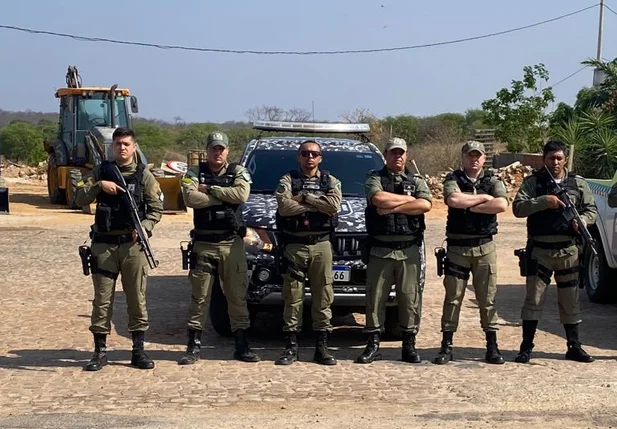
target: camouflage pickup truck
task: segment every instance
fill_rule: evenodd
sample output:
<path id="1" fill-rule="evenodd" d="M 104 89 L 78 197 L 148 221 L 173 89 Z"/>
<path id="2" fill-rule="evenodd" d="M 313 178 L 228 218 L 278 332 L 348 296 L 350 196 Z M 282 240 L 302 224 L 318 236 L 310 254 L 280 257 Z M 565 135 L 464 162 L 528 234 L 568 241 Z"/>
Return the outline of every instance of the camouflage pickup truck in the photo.
<path id="1" fill-rule="evenodd" d="M 243 215 L 247 226 L 245 241 L 248 265 L 249 284 L 247 300 L 252 319 L 258 312 L 282 313 L 283 306 L 282 289 L 282 278 L 277 256 L 280 251 L 278 244 L 278 232 L 275 224 L 277 204 L 274 194 L 282 175 L 298 166 L 297 153 L 300 143 L 310 138 L 318 142 L 325 156 L 321 168 L 328 171 L 342 182 L 342 201 L 339 216 L 339 224 L 332 237 L 334 302 L 332 308 L 334 314 L 365 313 L 366 266 L 361 259 L 361 249 L 367 236 L 364 218 L 366 203 L 364 184 L 368 171 L 382 169 L 386 162 L 379 150 L 366 136 L 370 131 L 369 124 L 346 124 L 258 121 L 252 125 L 260 134 L 248 143 L 239 161 L 250 173 L 253 181 L 249 200 L 244 205 Z M 210 320 L 216 332 L 221 335 L 229 335 L 230 331 L 226 303 L 220 287 L 215 283 L 210 304 Z M 385 326 L 386 336 L 398 338 L 398 323 L 396 294 L 393 286 L 387 302 Z M 305 287 L 305 311 L 303 327 L 310 327 L 310 287 Z"/>
<path id="2" fill-rule="evenodd" d="M 584 252 L 582 280 L 590 300 L 599 303 L 612 303 L 617 302 L 617 207 L 610 207 L 608 198 L 612 185 L 617 182 L 617 171 L 613 178 L 605 180 L 597 179 L 586 179 L 593 193 L 598 210 L 598 215 L 595 225 L 590 227 L 590 231 L 596 241 L 599 252 L 597 256 L 589 249 Z"/>

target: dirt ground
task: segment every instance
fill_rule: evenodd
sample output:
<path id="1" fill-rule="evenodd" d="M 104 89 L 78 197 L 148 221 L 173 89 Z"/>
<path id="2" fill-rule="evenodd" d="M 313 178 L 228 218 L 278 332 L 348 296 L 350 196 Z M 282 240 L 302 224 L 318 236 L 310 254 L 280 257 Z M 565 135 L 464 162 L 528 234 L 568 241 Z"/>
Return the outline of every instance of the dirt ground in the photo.
<path id="1" fill-rule="evenodd" d="M 197 427 L 298 428 L 311 426 L 329 428 L 374 427 L 508 428 L 617 427 L 617 317 L 615 306 L 591 304 L 581 289 L 582 322 L 580 339 L 597 361 L 587 364 L 564 361 L 565 338 L 559 321 L 555 286 L 551 287 L 535 344 L 534 358 L 528 366 L 512 362 L 520 344 L 520 310 L 526 291 L 512 250 L 525 245 L 525 221 L 514 218 L 510 210 L 500 217 L 500 228 L 497 236 L 499 285 L 496 303 L 500 318 L 499 345 L 507 363 L 498 367 L 483 363 L 484 345 L 473 289 L 469 288 L 464 299 L 459 330 L 455 336 L 455 361 L 442 367 L 431 363 L 439 347 L 443 287 L 435 272 L 433 248 L 442 244 L 446 209 L 439 200 L 427 217 L 427 278 L 423 301 L 423 317 L 417 345 L 424 362 L 414 366 L 400 361 L 400 341 L 383 342 L 384 360 L 369 366 L 352 363 L 363 347 L 363 314 L 334 319 L 336 329 L 329 344 L 340 363 L 333 368 L 312 364 L 313 338 L 301 337 L 301 362 L 285 369 L 272 364 L 285 346 L 276 327 L 277 315 L 259 314 L 254 327 L 253 348 L 263 357 L 262 363 L 246 364 L 232 360 L 233 340 L 219 337 L 207 326 L 201 362 L 188 368 L 175 364 L 185 348 L 186 320 L 190 293 L 185 271 L 181 270 L 179 242 L 187 237 L 192 224 L 190 214 L 165 215 L 155 232 L 151 243 L 161 265 L 149 275 L 147 300 L 151 326 L 146 336 L 148 352 L 158 366 L 152 371 L 139 371 L 128 366 L 131 340 L 127 327 L 126 305 L 120 284 L 117 290 L 109 355 L 111 364 L 96 374 L 81 371 L 91 354 L 91 337 L 88 329 L 92 295 L 91 278 L 83 276 L 76 248 L 86 240 L 92 216 L 49 205 L 44 181 L 9 179 L 11 213 L 0 218 L 0 428 L 146 428 Z"/>

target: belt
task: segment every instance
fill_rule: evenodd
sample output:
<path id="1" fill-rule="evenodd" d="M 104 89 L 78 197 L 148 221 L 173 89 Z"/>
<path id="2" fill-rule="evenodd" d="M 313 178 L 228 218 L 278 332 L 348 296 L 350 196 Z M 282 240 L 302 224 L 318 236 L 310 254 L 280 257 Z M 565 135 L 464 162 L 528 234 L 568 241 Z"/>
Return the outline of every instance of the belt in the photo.
<path id="1" fill-rule="evenodd" d="M 531 246 L 541 249 L 549 250 L 553 250 L 567 248 L 577 243 L 573 240 L 562 242 L 542 242 L 531 240 Z"/>
<path id="2" fill-rule="evenodd" d="M 446 239 L 448 246 L 474 247 L 489 243 L 492 241 L 492 235 L 487 237 L 468 238 L 462 239 L 454 239 L 448 238 Z"/>
<path id="3" fill-rule="evenodd" d="M 116 235 L 110 234 L 94 233 L 92 237 L 92 243 L 118 244 L 122 244 L 129 243 L 133 241 L 133 237 L 131 233 L 125 234 L 120 234 Z"/>
<path id="4" fill-rule="evenodd" d="M 304 236 L 296 236 L 288 234 L 283 232 L 281 237 L 284 244 L 296 244 L 313 245 L 320 242 L 329 241 L 330 233 L 326 233 L 325 235 L 321 234 L 310 235 Z"/>
<path id="5" fill-rule="evenodd" d="M 410 240 L 400 241 L 384 241 L 376 239 L 372 237 L 369 237 L 368 242 L 370 246 L 380 247 L 387 248 L 395 250 L 400 250 L 404 249 L 409 248 L 415 245 L 420 245 L 422 241 L 422 237 L 414 237 Z"/>
<path id="6" fill-rule="evenodd" d="M 239 235 L 235 232 L 229 232 L 210 234 L 203 234 L 191 232 L 190 236 L 193 238 L 193 241 L 206 242 L 214 243 L 224 241 L 229 241 L 234 239 Z"/>

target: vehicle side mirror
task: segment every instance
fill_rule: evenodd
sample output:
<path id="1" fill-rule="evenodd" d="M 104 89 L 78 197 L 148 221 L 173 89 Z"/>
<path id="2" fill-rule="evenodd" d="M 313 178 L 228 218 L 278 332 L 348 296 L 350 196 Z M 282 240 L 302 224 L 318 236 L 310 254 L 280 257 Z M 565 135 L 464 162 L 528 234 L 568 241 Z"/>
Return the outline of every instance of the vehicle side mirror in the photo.
<path id="1" fill-rule="evenodd" d="M 136 96 L 130 96 L 130 100 L 131 112 L 134 113 L 138 113 L 138 101 Z"/>

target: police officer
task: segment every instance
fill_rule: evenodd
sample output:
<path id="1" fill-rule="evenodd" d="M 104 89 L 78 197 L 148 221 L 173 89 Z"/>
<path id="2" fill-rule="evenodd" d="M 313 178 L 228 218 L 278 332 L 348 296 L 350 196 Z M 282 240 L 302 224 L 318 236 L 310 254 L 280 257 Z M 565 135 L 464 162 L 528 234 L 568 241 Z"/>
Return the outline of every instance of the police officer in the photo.
<path id="1" fill-rule="evenodd" d="M 578 226 L 574 221 L 567 221 L 563 212 L 564 204 L 554 193 L 553 179 L 565 189 L 586 225 L 595 223 L 597 211 L 593 196 L 585 179 L 564 168 L 568 157 L 568 148 L 561 141 L 548 141 L 543 148 L 543 157 L 544 167 L 525 178 L 512 204 L 514 215 L 519 218 L 527 217 L 527 245 L 528 261 L 526 286 L 527 292 L 521 315 L 523 322 L 522 342 L 515 362 L 526 363 L 531 359 L 534 338 L 538 322 L 542 313 L 548 286 L 554 273 L 558 296 L 560 319 L 564 325 L 567 341 L 566 359 L 582 362 L 592 362 L 593 358 L 586 353 L 579 340 L 578 326 L 581 321 L 579 302 L 579 253 L 576 240 L 579 235 Z"/>
<path id="2" fill-rule="evenodd" d="M 3 158 L 4 157 L 0 156 L 0 188 L 7 188 L 7 184 L 5 179 L 3 176 L 4 163 Z"/>
<path id="3" fill-rule="evenodd" d="M 488 363 L 503 364 L 504 360 L 497 346 L 497 313 L 494 307 L 494 301 L 497 288 L 497 256 L 493 235 L 497 233 L 497 214 L 505 211 L 508 207 L 507 192 L 504 184 L 499 175 L 483 168 L 486 158 L 485 145 L 476 141 L 469 141 L 462 147 L 462 167 L 448 174 L 444 182 L 444 200 L 448 206 L 448 215 L 446 228 L 447 244 L 447 256 L 444 269 L 445 275 L 444 281 L 445 295 L 441 324 L 442 332 L 441 349 L 434 360 L 434 364 L 445 364 L 453 359 L 452 351 L 453 335 L 457 330 L 460 312 L 470 274 L 473 274 L 473 284 L 475 295 L 479 305 L 481 326 L 485 333 L 487 349 L 485 359 Z"/>
<path id="4" fill-rule="evenodd" d="M 80 206 L 88 205 L 96 199 L 95 221 L 91 234 L 92 242 L 91 249 L 93 261 L 92 274 L 94 289 L 93 307 L 90 330 L 94 337 L 95 353 L 84 369 L 91 371 L 97 371 L 107 364 L 106 347 L 106 337 L 110 333 L 116 281 L 119 273 L 126 298 L 128 310 L 128 328 L 132 335 L 133 344 L 132 349 L 131 365 L 141 369 L 154 369 L 154 362 L 144 353 L 144 333 L 149 327 L 146 303 L 146 285 L 149 266 L 145 255 L 137 242 L 137 234 L 131 221 L 129 209 L 123 204 L 120 194 L 126 191 L 116 183 L 111 180 L 108 162 L 104 161 L 101 165 L 97 165 L 77 184 L 76 204 Z M 133 130 L 125 128 L 117 128 L 113 134 L 113 152 L 115 157 L 114 164 L 118 166 L 135 201 L 143 227 L 150 236 L 155 225 L 160 221 L 163 210 L 162 194 L 159 184 L 144 164 L 135 160 L 136 145 Z"/>
<path id="5" fill-rule="evenodd" d="M 391 138 L 384 148 L 386 165 L 382 170 L 369 172 L 365 185 L 367 204 L 365 219 L 368 236 L 368 252 L 366 304 L 366 326 L 365 330 L 368 335 L 367 345 L 362 354 L 356 358 L 356 363 L 369 363 L 382 358 L 379 351 L 380 335 L 384 328 L 386 301 L 390 293 L 392 284 L 396 286 L 396 296 L 398 307 L 399 324 L 402 330 L 402 361 L 417 364 L 422 361 L 414 345 L 419 327 L 422 297 L 420 287 L 423 277 L 423 240 L 425 227 L 424 214 L 432 208 L 432 198 L 427 184 L 421 176 L 412 174 L 406 167 L 407 155 L 407 144 L 402 138 Z"/>
<path id="6" fill-rule="evenodd" d="M 249 199 L 251 179 L 247 170 L 238 163 L 228 163 L 229 143 L 227 135 L 221 132 L 213 132 L 207 136 L 206 150 L 207 160 L 188 170 L 182 181 L 184 201 L 187 207 L 193 208 L 193 217 L 194 229 L 190 232 L 193 242 L 191 268 L 189 272 L 192 295 L 189 312 L 187 353 L 177 362 L 182 365 L 193 364 L 200 358 L 201 336 L 206 310 L 207 299 L 210 294 L 216 277 L 220 279 L 223 293 L 226 297 L 231 328 L 235 338 L 234 358 L 246 362 L 258 362 L 261 358 L 251 350 L 248 344 L 247 331 L 250 326 L 250 322 L 246 299 L 248 286 L 247 265 L 244 241 L 246 230 L 242 214 L 243 203 Z"/>
<path id="7" fill-rule="evenodd" d="M 276 218 L 283 252 L 284 280 L 282 293 L 284 300 L 284 330 L 287 342 L 285 351 L 275 363 L 282 365 L 289 365 L 298 360 L 297 333 L 301 330 L 302 322 L 305 279 L 308 278 L 312 300 L 312 329 L 318 333 L 313 361 L 325 365 L 334 365 L 338 362 L 328 351 L 327 338 L 332 329 L 330 307 L 333 301 L 332 252 L 330 237 L 337 225 L 342 196 L 340 181 L 326 171 L 320 170 L 319 166 L 323 159 L 320 144 L 309 139 L 300 145 L 298 151 L 299 170 L 292 170 L 281 178 L 276 194 L 278 206 Z"/>

